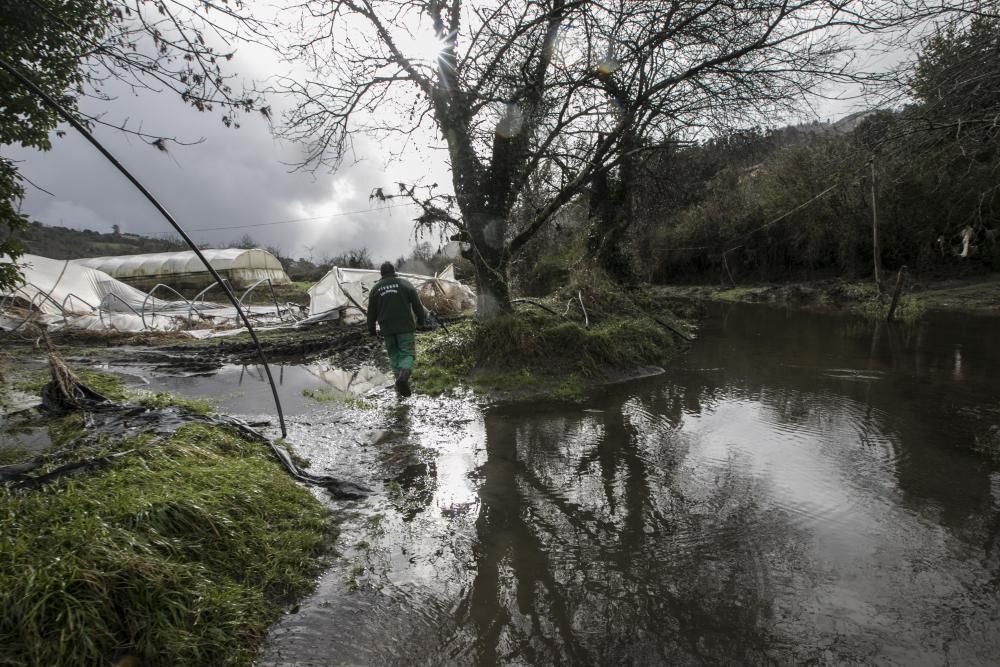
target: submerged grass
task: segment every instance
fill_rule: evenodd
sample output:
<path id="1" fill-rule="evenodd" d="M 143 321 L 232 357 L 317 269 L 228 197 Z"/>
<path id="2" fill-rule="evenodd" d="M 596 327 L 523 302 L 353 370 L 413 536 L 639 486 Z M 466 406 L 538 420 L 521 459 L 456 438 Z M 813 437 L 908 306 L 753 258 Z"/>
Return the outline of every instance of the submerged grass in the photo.
<path id="1" fill-rule="evenodd" d="M 1000 306 L 1000 279 L 994 277 L 989 280 L 980 281 L 975 284 L 943 287 L 916 292 L 913 296 L 925 309 L 949 310 L 986 311 L 995 312 Z"/>
<path id="2" fill-rule="evenodd" d="M 331 390 L 322 388 L 316 389 L 307 388 L 302 390 L 302 395 L 307 398 L 323 403 L 333 402 L 342 404 L 347 407 L 362 410 L 370 410 L 375 409 L 376 405 L 360 397 L 336 393 Z"/>
<path id="3" fill-rule="evenodd" d="M 250 665 L 265 628 L 278 616 L 281 603 L 308 590 L 335 532 L 322 505 L 287 475 L 265 445 L 246 441 L 222 427 L 187 425 L 161 443 L 150 443 L 148 437 L 117 442 L 117 449 L 143 448 L 95 474 L 66 478 L 29 492 L 0 487 L 0 519 L 4 523 L 0 550 L 0 665 L 60 665 L 108 664 L 129 655 L 144 665 Z"/>
<path id="4" fill-rule="evenodd" d="M 994 425 L 986 432 L 975 436 L 973 451 L 991 461 L 995 463 L 1000 463 L 1000 427 Z"/>
<path id="5" fill-rule="evenodd" d="M 182 397 L 162 392 L 154 392 L 138 389 L 126 391 L 126 399 L 142 406 L 155 409 L 173 406 L 183 408 L 200 415 L 205 415 L 215 412 L 215 408 L 206 400 Z"/>
<path id="6" fill-rule="evenodd" d="M 655 289 L 666 295 L 697 301 L 703 300 L 740 303 L 776 303 L 810 307 L 843 308 L 872 319 L 886 319 L 891 302 L 891 291 L 881 293 L 873 282 L 850 281 L 838 279 L 776 285 L 724 288 L 716 286 L 688 286 L 678 285 L 660 286 Z M 900 298 L 893 318 L 908 324 L 919 320 L 928 310 L 947 309 L 978 310 L 996 310 L 1000 303 L 1000 282 L 994 279 L 970 285 L 929 290 L 909 284 Z"/>
<path id="7" fill-rule="evenodd" d="M 24 462 L 30 459 L 32 455 L 31 450 L 20 446 L 0 446 L 0 466 Z"/>

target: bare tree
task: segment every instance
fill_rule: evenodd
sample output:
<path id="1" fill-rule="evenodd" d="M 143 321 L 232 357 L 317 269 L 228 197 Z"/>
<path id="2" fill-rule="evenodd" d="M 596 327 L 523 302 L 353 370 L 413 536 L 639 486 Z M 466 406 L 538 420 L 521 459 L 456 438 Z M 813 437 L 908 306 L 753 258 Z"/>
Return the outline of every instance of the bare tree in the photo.
<path id="1" fill-rule="evenodd" d="M 344 268 L 374 269 L 374 263 L 371 257 L 370 252 L 366 247 L 348 249 L 326 260 L 322 263 Z"/>
<path id="2" fill-rule="evenodd" d="M 233 240 L 229 242 L 228 246 L 232 248 L 249 249 L 254 249 L 259 247 L 259 245 L 255 239 L 248 233 L 244 233 L 242 237 Z"/>
<path id="3" fill-rule="evenodd" d="M 350 151 L 352 135 L 361 131 L 386 140 L 398 137 L 403 152 L 420 129 L 434 129 L 447 147 L 454 194 L 402 187 L 398 196 L 407 196 L 424 206 L 418 224 L 443 225 L 470 244 L 480 290 L 479 313 L 484 316 L 509 309 L 508 262 L 573 198 L 589 189 L 596 176 L 613 172 L 649 146 L 719 126 L 753 122 L 796 99 L 822 81 L 851 76 L 851 31 L 886 31 L 928 10 L 899 3 L 852 0 L 677 0 L 658 2 L 555 0 L 501 0 L 487 4 L 447 0 L 303 0 L 296 33 L 303 35 L 290 51 L 313 69 L 312 81 L 284 81 L 284 89 L 297 97 L 282 134 L 308 145 L 305 167 L 337 166 Z M 543 188 L 531 179 L 544 172 Z"/>
<path id="4" fill-rule="evenodd" d="M 233 87 L 234 73 L 225 69 L 240 44 L 255 43 L 274 47 L 275 24 L 253 13 L 243 0 L 100 0 L 90 3 L 25 0 L 0 10 L 0 17 L 14 25 L 32 24 L 32 37 L 42 44 L 21 44 L 16 55 L 27 70 L 42 65 L 32 78 L 45 83 L 53 63 L 43 60 L 44 43 L 59 38 L 60 67 L 76 69 L 72 89 L 51 91 L 68 99 L 87 97 L 110 103 L 115 99 L 112 91 L 120 91 L 123 86 L 133 92 L 142 90 L 174 94 L 199 111 L 217 111 L 226 127 L 238 127 L 239 113 L 257 110 L 269 118 L 270 112 L 262 96 L 251 87 Z M 93 111 L 73 110 L 90 124 L 110 126 L 139 137 L 156 148 L 165 151 L 169 142 L 186 143 L 179 139 L 149 132 L 139 120 L 114 118 L 100 105 L 90 105 Z"/>

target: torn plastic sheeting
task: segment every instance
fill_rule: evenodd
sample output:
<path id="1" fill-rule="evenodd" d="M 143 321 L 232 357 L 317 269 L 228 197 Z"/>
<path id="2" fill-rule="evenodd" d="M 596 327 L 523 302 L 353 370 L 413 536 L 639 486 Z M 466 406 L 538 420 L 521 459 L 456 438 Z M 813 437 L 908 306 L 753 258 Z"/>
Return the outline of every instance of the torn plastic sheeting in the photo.
<path id="1" fill-rule="evenodd" d="M 94 331 L 140 332 L 145 330 L 160 331 L 180 331 L 190 324 L 186 318 L 163 315 L 147 314 L 144 321 L 142 317 L 128 313 L 114 313 L 71 315 L 64 316 L 34 312 L 30 312 L 21 317 L 14 317 L 10 315 L 0 316 L 0 330 L 17 330 L 26 322 L 43 325 L 50 331 L 54 331 L 66 328 Z"/>
<path id="2" fill-rule="evenodd" d="M 343 313 L 342 318 L 345 323 L 354 323 L 363 319 L 364 315 L 352 304 L 351 299 L 362 305 L 367 303 L 369 289 L 382 277 L 378 270 L 340 268 L 335 266 L 319 281 L 308 290 L 310 298 L 310 313 L 318 314 L 342 308 Z M 473 289 L 454 279 L 454 265 L 450 265 L 435 276 L 404 273 L 395 274 L 412 283 L 423 296 L 442 296 L 454 301 L 460 310 L 475 306 L 476 298 Z"/>
<path id="3" fill-rule="evenodd" d="M 160 331 L 174 331 L 191 327 L 191 320 L 205 322 L 217 327 L 239 325 L 237 310 L 231 306 L 199 302 L 193 305 L 187 301 L 167 301 L 155 298 L 98 270 L 70 260 L 55 260 L 35 255 L 24 255 L 16 262 L 26 282 L 3 295 L 28 302 L 49 318 L 40 320 L 51 327 L 66 326 L 91 330 L 105 329 L 134 332 L 150 329 Z M 244 307 L 248 313 L 260 318 L 281 320 L 271 306 Z M 11 261 L 4 256 L 0 261 Z"/>
<path id="4" fill-rule="evenodd" d="M 56 260 L 34 255 L 21 255 L 16 263 L 24 278 L 24 284 L 4 294 L 24 299 L 46 314 L 60 315 L 64 313 L 91 314 L 102 308 L 108 311 L 120 312 L 139 311 L 144 307 L 151 311 L 187 311 L 188 303 L 164 301 L 150 297 L 145 293 L 118 280 L 103 272 L 66 260 Z M 9 258 L 5 257 L 0 260 L 9 264 Z"/>
<path id="5" fill-rule="evenodd" d="M 222 307 L 211 310 L 201 310 L 188 319 L 187 314 L 177 315 L 147 313 L 144 317 L 130 313 L 105 313 L 74 315 L 70 314 L 66 316 L 42 313 L 37 311 L 23 311 L 21 318 L 9 313 L 0 315 L 0 330 L 12 331 L 21 328 L 25 321 L 45 325 L 48 330 L 54 331 L 66 328 L 93 331 L 110 331 L 138 333 L 143 331 L 176 332 L 198 338 L 240 334 L 245 330 L 234 309 Z M 251 313 L 259 321 L 269 321 L 280 322 L 275 315 L 261 306 Z M 296 325 L 288 324 L 271 328 L 284 328 Z M 200 323 L 202 328 L 187 328 Z M 217 328 L 203 328 L 207 324 Z"/>
<path id="6" fill-rule="evenodd" d="M 296 325 L 305 325 L 323 322 L 340 320 L 342 313 L 340 307 L 313 314 L 306 318 L 298 321 Z"/>

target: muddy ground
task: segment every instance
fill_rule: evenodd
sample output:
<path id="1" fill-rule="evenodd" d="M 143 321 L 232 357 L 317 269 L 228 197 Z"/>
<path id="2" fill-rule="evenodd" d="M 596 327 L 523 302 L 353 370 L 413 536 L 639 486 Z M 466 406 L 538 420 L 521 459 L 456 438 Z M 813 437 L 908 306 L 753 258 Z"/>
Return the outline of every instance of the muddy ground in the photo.
<path id="1" fill-rule="evenodd" d="M 228 336 L 198 340 L 177 332 L 100 332 L 66 329 L 52 332 L 47 335 L 53 346 L 65 356 L 112 360 L 123 357 L 152 362 L 168 361 L 183 365 L 224 362 L 235 363 L 259 363 L 258 349 L 249 334 L 244 332 Z M 368 336 L 363 325 L 342 325 L 327 323 L 306 327 L 256 331 L 262 349 L 268 361 L 290 361 L 303 362 L 320 355 L 350 366 L 374 360 L 381 347 L 380 340 Z M 35 330 L 14 333 L 0 332 L 0 344 L 7 353 L 42 359 L 45 355 L 45 346 L 39 331 Z"/>

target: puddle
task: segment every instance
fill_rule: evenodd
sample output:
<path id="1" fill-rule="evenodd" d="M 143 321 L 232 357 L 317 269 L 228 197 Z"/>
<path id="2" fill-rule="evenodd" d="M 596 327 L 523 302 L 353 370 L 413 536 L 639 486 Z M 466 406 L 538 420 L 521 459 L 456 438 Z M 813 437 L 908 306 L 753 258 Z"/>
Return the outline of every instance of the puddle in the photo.
<path id="1" fill-rule="evenodd" d="M 754 307 L 727 309 L 707 321 L 689 355 L 667 374 L 601 390 L 581 406 L 525 404 L 484 409 L 467 400 L 381 399 L 360 424 L 347 414 L 330 424 L 320 412 L 293 418 L 295 439 L 313 462 L 380 490 L 365 501 L 334 506 L 345 515 L 342 558 L 320 581 L 318 592 L 274 627 L 259 666 L 350 664 L 362 665 L 739 664 L 785 663 L 992 664 L 1000 651 L 1000 620 L 994 584 L 1000 576 L 1000 514 L 996 465 L 968 451 L 974 436 L 997 417 L 1000 370 L 985 323 L 932 322 L 919 331 L 874 331 L 856 320 Z M 963 342 L 959 373 L 955 369 L 956 336 Z"/>
<path id="2" fill-rule="evenodd" d="M 117 362 L 100 365 L 98 369 L 122 375 L 129 387 L 152 391 L 167 392 L 190 398 L 205 400 L 225 414 L 264 416 L 274 414 L 273 397 L 262 365 L 219 364 L 194 371 L 190 367 L 167 364 L 147 366 L 141 362 L 126 364 Z M 349 399 L 364 399 L 367 395 L 392 388 L 392 377 L 387 373 L 372 366 L 362 366 L 352 371 L 317 362 L 308 364 L 269 364 L 285 416 L 304 414 L 316 409 L 319 402 L 342 403 Z"/>
<path id="3" fill-rule="evenodd" d="M 736 304 L 712 311 L 689 353 L 663 375 L 599 389 L 582 405 L 531 403 L 485 407 L 469 397 L 398 399 L 377 368 L 347 373 L 321 364 L 273 366 L 288 417 L 289 439 L 313 470 L 363 484 L 376 492 L 363 501 L 333 502 L 318 494 L 342 519 L 339 556 L 309 598 L 272 628 L 259 666 L 306 665 L 795 664 L 995 664 L 1000 651 L 1000 620 L 996 584 L 1000 577 L 1000 465 L 973 451 L 984 436 L 1000 432 L 1000 369 L 994 320 L 964 316 L 930 317 L 914 327 L 875 326 L 853 317 Z M 272 414 L 270 391 L 257 367 L 225 365 L 207 374 L 177 375 L 124 365 L 118 369 L 147 379 L 149 388 L 209 399 L 226 412 L 252 417 Z M 319 392 L 330 400 L 308 399 L 302 392 Z"/>
<path id="4" fill-rule="evenodd" d="M 47 428 L 22 424 L 20 420 L 6 420 L 0 417 L 0 448 L 23 450 L 30 452 L 40 452 L 51 446 L 51 439 Z"/>

